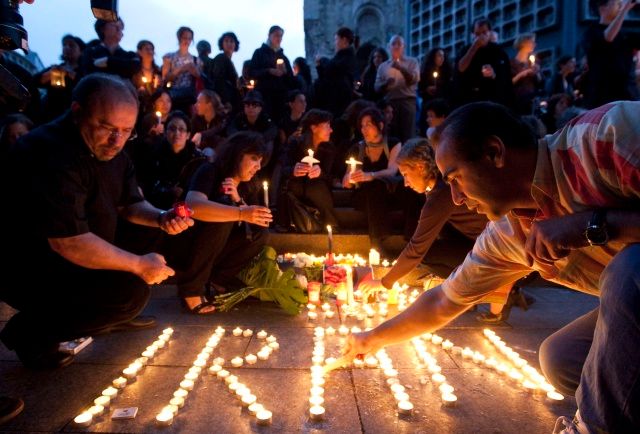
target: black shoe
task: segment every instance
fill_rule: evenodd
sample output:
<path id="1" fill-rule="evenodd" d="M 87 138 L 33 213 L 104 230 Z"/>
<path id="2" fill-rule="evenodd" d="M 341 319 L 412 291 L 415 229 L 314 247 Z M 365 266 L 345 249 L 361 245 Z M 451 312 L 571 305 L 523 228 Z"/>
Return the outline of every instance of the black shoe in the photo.
<path id="1" fill-rule="evenodd" d="M 0 397 L 0 425 L 1 425 L 11 420 L 17 416 L 23 411 L 24 407 L 24 403 L 21 399 L 17 398 L 5 397 Z"/>
<path id="2" fill-rule="evenodd" d="M 127 322 L 118 324 L 113 326 L 109 328 L 106 332 L 111 332 L 130 331 L 141 330 L 156 327 L 156 321 L 155 317 L 151 316 L 144 316 L 140 315 Z"/>
<path id="3" fill-rule="evenodd" d="M 58 344 L 47 348 L 39 348 L 16 346 L 15 350 L 18 357 L 26 368 L 37 370 L 47 370 L 59 368 L 69 365 L 73 361 L 74 356 L 70 354 L 61 352 L 58 349 Z"/>

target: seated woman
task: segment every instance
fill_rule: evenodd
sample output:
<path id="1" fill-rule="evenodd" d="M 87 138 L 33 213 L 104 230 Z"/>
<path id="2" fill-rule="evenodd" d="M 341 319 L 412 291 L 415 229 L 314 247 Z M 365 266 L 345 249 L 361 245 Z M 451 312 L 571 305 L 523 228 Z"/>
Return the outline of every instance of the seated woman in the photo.
<path id="1" fill-rule="evenodd" d="M 164 209 L 170 209 L 175 202 L 183 199 L 191 177 L 197 168 L 203 163 L 205 158 L 202 153 L 197 150 L 194 143 L 189 140 L 191 129 L 191 122 L 187 115 L 180 111 L 173 111 L 167 118 L 165 134 L 162 141 L 153 146 L 146 161 L 138 162 L 136 169 L 139 183 L 147 200 L 155 206 Z"/>
<path id="2" fill-rule="evenodd" d="M 225 110 L 220 97 L 212 90 L 205 89 L 201 91 L 197 97 L 195 108 L 196 115 L 193 118 L 193 136 L 192 141 L 212 162 L 215 156 L 215 150 L 224 139 L 227 122 Z"/>
<path id="3" fill-rule="evenodd" d="M 324 110 L 312 109 L 304 115 L 301 121 L 300 133 L 292 136 L 288 144 L 288 150 L 283 154 L 282 163 L 282 192 L 278 198 L 277 231 L 286 231 L 291 227 L 296 229 L 289 214 L 289 195 L 293 196 L 298 200 L 319 210 L 322 226 L 328 225 L 337 226 L 337 220 L 333 206 L 333 200 L 331 192 L 331 175 L 335 158 L 335 148 L 329 140 L 332 130 L 330 124 L 333 116 Z M 320 162 L 314 165 L 301 160 L 309 155 L 309 151 L 313 151 L 313 157 Z"/>
<path id="4" fill-rule="evenodd" d="M 361 283 L 360 288 L 364 294 L 389 289 L 399 280 L 421 264 L 425 267 L 427 272 L 444 279 L 461 263 L 472 248 L 476 239 L 488 222 L 486 216 L 479 214 L 463 205 L 454 204 L 449 187 L 442 179 L 435 162 L 434 152 L 425 138 L 415 138 L 409 140 L 398 153 L 396 161 L 400 172 L 404 178 L 404 184 L 418 193 L 426 196 L 416 230 L 394 265 L 381 280 L 372 280 Z M 495 290 L 487 301 L 496 302 L 497 313 L 483 315 L 484 322 L 499 322 L 508 316 L 510 306 L 506 309 L 501 309 L 506 301 L 512 285 Z M 454 231 L 443 231 L 446 225 L 452 227 Z"/>
<path id="5" fill-rule="evenodd" d="M 400 181 L 397 175 L 398 169 L 396 158 L 401 147 L 399 140 L 386 137 L 386 125 L 383 113 L 375 108 L 369 108 L 361 111 L 358 122 L 363 138 L 347 152 L 348 158 L 352 157 L 363 163 L 352 173 L 347 169 L 342 181 L 342 186 L 347 189 L 355 189 L 353 200 L 354 206 L 366 214 L 371 246 L 377 250 L 382 250 L 382 241 L 391 234 L 390 220 L 388 215 L 393 196 L 392 190 Z"/>
<path id="6" fill-rule="evenodd" d="M 200 167 L 192 179 L 185 203 L 194 211 L 193 217 L 196 221 L 193 230 L 179 241 L 180 247 L 172 249 L 174 258 L 169 258 L 168 263 L 175 259 L 179 294 L 188 310 L 197 314 L 212 314 L 216 308 L 205 298 L 206 289 L 210 284 L 218 293 L 240 289 L 242 285 L 235 276 L 253 258 L 262 251 L 267 239 L 267 228 L 272 220 L 271 211 L 267 208 L 256 205 L 261 190 L 253 178 L 260 169 L 266 150 L 262 136 L 253 132 L 241 132 L 230 137 L 220 148 L 215 163 L 206 163 Z"/>

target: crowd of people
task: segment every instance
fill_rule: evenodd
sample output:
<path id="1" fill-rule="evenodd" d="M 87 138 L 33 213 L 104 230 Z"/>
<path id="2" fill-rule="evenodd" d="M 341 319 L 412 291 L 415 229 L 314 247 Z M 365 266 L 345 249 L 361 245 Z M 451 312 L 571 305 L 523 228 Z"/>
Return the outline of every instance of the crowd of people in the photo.
<path id="1" fill-rule="evenodd" d="M 434 46 L 420 62 L 406 54 L 403 36 L 393 35 L 387 47 L 357 47 L 354 32 L 346 26 L 335 30 L 335 55 L 315 58 L 316 80 L 303 57 L 290 62 L 283 50 L 284 28 L 274 25 L 238 75 L 231 59 L 241 43 L 235 32 L 224 32 L 216 43 L 220 52 L 211 59 L 211 43 L 200 40 L 193 55 L 194 30 L 181 26 L 176 33 L 178 48 L 156 64 L 153 41 L 141 40 L 135 53 L 120 46 L 125 22 L 95 21 L 96 40 L 86 43 L 72 34 L 62 38 L 62 61 L 31 77 L 28 88 L 38 88 L 22 113 L 4 106 L 0 125 L 2 175 L 12 188 L 6 201 L 21 214 L 5 213 L 4 242 L 13 248 L 5 267 L 0 298 L 18 311 L 0 333 L 0 339 L 28 368 L 41 369 L 69 365 L 74 357 L 58 351 L 58 343 L 82 336 L 154 326 L 154 318 L 140 316 L 149 298 L 149 286 L 174 276 L 185 311 L 199 315 L 215 314 L 212 296 L 241 288 L 236 275 L 267 244 L 268 230 L 308 232 L 332 225 L 334 232 L 342 230 L 331 193 L 336 189 L 351 191 L 351 205 L 364 213 L 372 246 L 381 250 L 392 229 L 389 212 L 402 210 L 407 245 L 386 277 L 361 284 L 364 292 L 382 291 L 420 264 L 445 280 L 398 316 L 371 331 L 350 336 L 346 351 L 353 357 L 443 326 L 489 294 L 503 294 L 482 321 L 504 321 L 502 306 L 518 281 L 531 273 L 600 297 L 600 307 L 553 334 L 541 347 L 541 364 L 546 377 L 562 392 L 577 395 L 579 411 L 565 429 L 577 432 L 630 432 L 639 427 L 640 299 L 638 268 L 640 229 L 640 102 L 637 73 L 640 37 L 625 31 L 622 24 L 634 1 L 590 0 L 601 20 L 584 34 L 581 67 L 570 53 L 559 58 L 554 75 L 544 77 L 535 55 L 535 34 L 520 35 L 514 43 L 515 57 L 510 60 L 487 19 L 474 22 L 472 41 L 451 63 L 448 51 Z M 263 180 L 272 188 L 262 195 Z"/>

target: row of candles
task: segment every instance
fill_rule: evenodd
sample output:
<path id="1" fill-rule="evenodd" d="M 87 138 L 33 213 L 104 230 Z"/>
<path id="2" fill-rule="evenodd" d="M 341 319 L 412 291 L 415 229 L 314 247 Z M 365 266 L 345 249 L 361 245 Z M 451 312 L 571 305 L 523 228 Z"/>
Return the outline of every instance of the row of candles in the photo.
<path id="1" fill-rule="evenodd" d="M 158 338 L 142 352 L 141 357 L 139 357 L 126 368 L 122 372 L 122 376 L 114 379 L 111 386 L 103 390 L 101 396 L 95 399 L 91 407 L 74 418 L 74 423 L 78 426 L 86 427 L 91 425 L 94 418 L 103 414 L 117 396 L 119 391 L 123 389 L 129 384 L 133 383 L 141 373 L 145 366 L 156 356 L 159 351 L 163 349 L 170 340 L 174 331 L 172 328 L 166 328 Z"/>
<path id="2" fill-rule="evenodd" d="M 209 358 L 225 333 L 225 329 L 219 326 L 215 330 L 180 383 L 180 387 L 175 392 L 168 405 L 164 407 L 156 417 L 156 423 L 160 426 L 167 426 L 172 423 L 180 408 L 184 406 L 185 399 L 193 389 L 196 381 L 199 377 Z M 257 402 L 257 398 L 247 386 L 240 382 L 238 376 L 232 374 L 223 367 L 225 360 L 220 357 L 215 357 L 207 371 L 226 383 L 229 391 L 239 399 L 242 406 L 247 408 L 251 415 L 255 415 L 257 425 L 270 425 L 273 413 Z M 262 330 L 255 335 L 259 340 L 264 340 L 265 344 L 256 355 L 250 354 L 244 357 L 236 356 L 230 360 L 231 366 L 240 368 L 245 362 L 250 365 L 256 363 L 258 359 L 267 360 L 270 354 L 280 348 L 275 336 L 269 335 L 266 331 Z M 252 337 L 254 332 L 250 329 L 242 329 L 236 326 L 231 333 L 236 337 Z"/>
<path id="3" fill-rule="evenodd" d="M 383 348 L 377 351 L 375 357 L 386 378 L 386 383 L 389 387 L 396 401 L 397 410 L 400 415 L 412 415 L 414 406 L 407 392 L 408 389 L 399 382 L 398 377 L 398 372 L 394 367 L 391 359 Z M 370 357 L 364 360 L 368 365 L 374 363 Z"/>
<path id="4" fill-rule="evenodd" d="M 454 407 L 457 403 L 457 397 L 454 393 L 454 388 L 447 381 L 446 376 L 442 373 L 442 369 L 433 356 L 427 352 L 424 337 L 420 336 L 412 339 L 411 341 L 417 354 L 419 359 L 423 362 L 431 376 L 432 383 L 436 384 L 441 395 L 442 405 L 446 407 Z M 453 343 L 448 340 L 443 340 L 443 338 L 437 335 L 432 335 L 430 342 L 436 345 L 441 345 L 442 348 L 446 350 L 453 348 Z M 424 336 L 429 338 L 429 335 Z"/>

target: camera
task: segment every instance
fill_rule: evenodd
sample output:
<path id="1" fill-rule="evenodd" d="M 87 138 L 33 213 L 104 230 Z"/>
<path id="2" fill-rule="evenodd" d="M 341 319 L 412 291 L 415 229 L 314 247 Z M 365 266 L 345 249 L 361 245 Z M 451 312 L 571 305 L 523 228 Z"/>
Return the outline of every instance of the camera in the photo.
<path id="1" fill-rule="evenodd" d="M 91 7 L 93 14 L 95 18 L 113 22 L 118 20 L 117 9 L 117 0 L 91 0 Z"/>
<path id="2" fill-rule="evenodd" d="M 23 26 L 24 22 L 22 17 L 19 13 L 19 6 L 17 0 L 0 0 L 0 49 L 11 50 L 21 49 L 28 53 L 28 37 L 27 32 Z"/>

